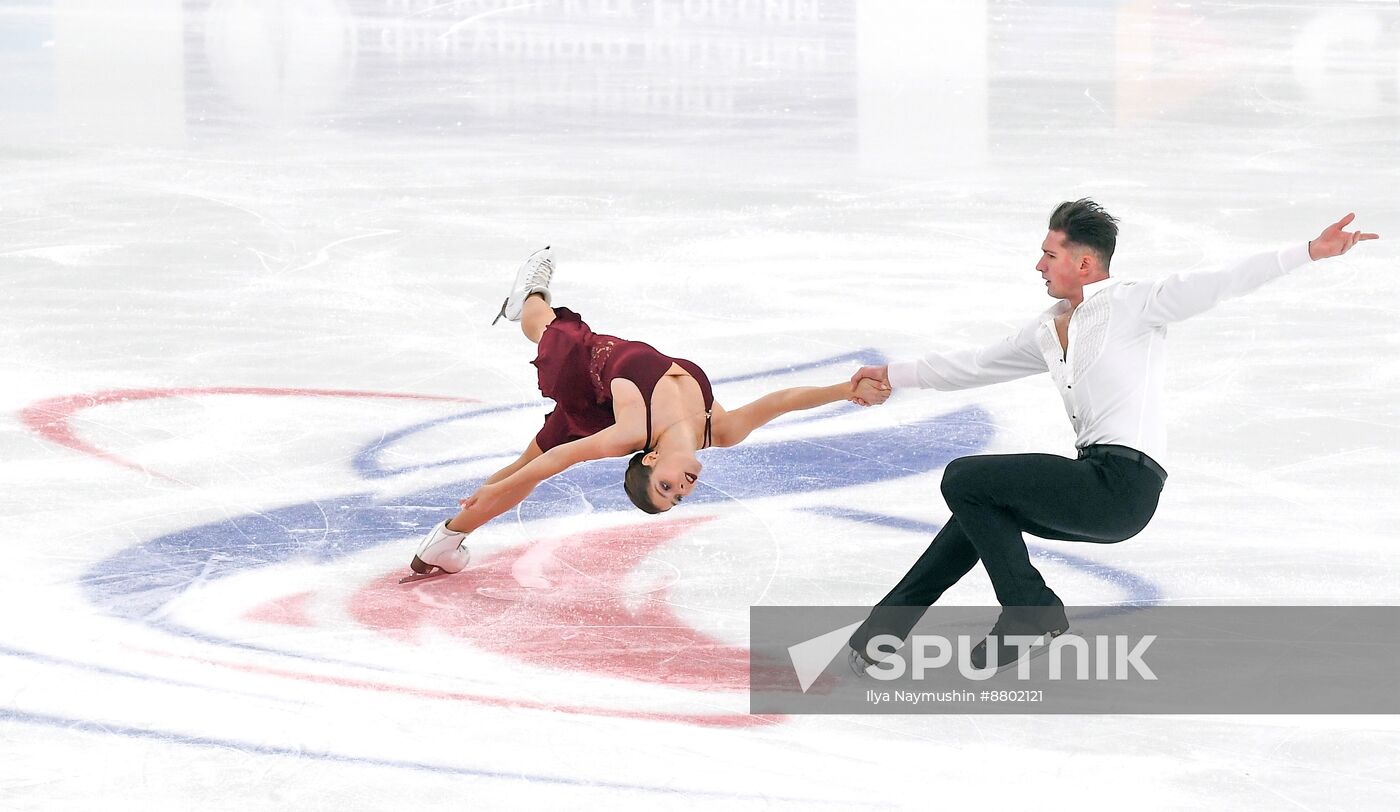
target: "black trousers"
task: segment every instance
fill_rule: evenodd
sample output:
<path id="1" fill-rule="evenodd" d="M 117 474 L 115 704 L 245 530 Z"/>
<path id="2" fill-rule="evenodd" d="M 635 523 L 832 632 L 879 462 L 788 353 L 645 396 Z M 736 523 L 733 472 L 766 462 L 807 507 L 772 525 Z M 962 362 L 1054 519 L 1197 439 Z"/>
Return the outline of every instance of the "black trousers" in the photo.
<path id="1" fill-rule="evenodd" d="M 940 489 L 953 515 L 901 581 L 883 598 L 851 639 L 852 647 L 863 652 L 870 637 L 890 633 L 904 640 L 922 613 L 892 607 L 929 607 L 981 559 L 1002 607 L 1060 607 L 1064 605 L 1031 562 L 1022 532 L 1048 539 L 1110 543 L 1124 540 L 1141 532 L 1155 512 L 1164 480 L 1157 465 L 1119 456 L 1092 454 L 1106 448 L 1090 446 L 1087 457 L 1075 460 L 1048 454 L 985 455 L 960 458 L 947 465 Z"/>

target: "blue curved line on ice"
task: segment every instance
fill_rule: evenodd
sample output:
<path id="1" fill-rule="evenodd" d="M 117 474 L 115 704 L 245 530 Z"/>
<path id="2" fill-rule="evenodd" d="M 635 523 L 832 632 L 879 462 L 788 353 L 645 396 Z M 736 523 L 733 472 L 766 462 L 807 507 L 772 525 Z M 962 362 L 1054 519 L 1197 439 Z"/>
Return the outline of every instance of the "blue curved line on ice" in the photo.
<path id="1" fill-rule="evenodd" d="M 36 652 L 18 649 L 0 645 L 0 657 L 7 657 L 94 673 L 168 685 L 216 691 L 223 694 L 251 697 L 269 701 L 291 702 L 287 698 L 271 694 L 265 694 L 222 688 L 150 674 L 114 668 L 93 663 L 85 663 Z"/>
<path id="2" fill-rule="evenodd" d="M 382 453 L 394 444 L 405 438 L 437 426 L 490 414 L 539 407 L 539 402 L 525 402 L 470 410 L 421 422 L 399 430 L 385 434 L 377 440 L 357 451 L 352 460 L 353 467 L 362 478 L 369 479 L 385 478 L 405 473 L 455 465 L 486 459 L 511 456 L 518 452 L 503 451 L 417 464 L 398 468 L 387 468 L 382 465 L 379 458 Z"/>
<path id="3" fill-rule="evenodd" d="M 333 752 L 224 739 L 108 722 L 101 722 L 0 708 L 0 721 L 4 721 L 87 733 L 111 735 L 131 739 L 146 740 L 273 756 L 288 756 L 293 758 L 353 765 L 394 768 L 446 775 L 467 776 L 521 782 L 626 790 L 680 797 L 698 797 L 769 801 L 776 800 L 824 805 L 839 805 L 834 802 L 817 799 L 776 796 L 765 793 L 743 793 L 701 789 L 688 789 L 537 773 L 512 772 L 340 754 Z"/>
<path id="4" fill-rule="evenodd" d="M 180 530 L 121 551 L 91 568 L 81 582 L 92 602 L 115 615 L 169 628 L 161 621 L 167 605 L 191 587 L 241 571 L 292 560 L 327 561 L 420 534 L 443 517 L 446 507 L 480 484 L 478 479 L 444 484 L 384 501 L 371 494 L 355 494 L 293 505 Z M 816 492 L 892 480 L 943 468 L 950 460 L 984 448 L 993 432 L 987 413 L 977 407 L 968 408 L 901 427 L 740 446 L 715 453 L 706 466 L 703 484 L 687 501 L 687 505 Z M 636 511 L 620 487 L 625 460 L 611 458 L 577 466 L 541 484 L 514 512 L 520 521 L 528 522 L 581 513 Z"/>
<path id="5" fill-rule="evenodd" d="M 1161 589 L 1156 583 L 1129 570 L 1101 563 L 1085 557 L 1035 544 L 1027 544 L 1033 557 L 1047 561 L 1061 562 L 1119 588 L 1126 594 L 1123 603 L 1132 605 L 1106 607 L 1089 613 L 1075 612 L 1075 619 L 1085 619 L 1119 614 L 1140 606 L 1157 604 L 1161 599 Z M 942 528 L 940 524 L 838 507 L 806 508 L 810 512 L 846 519 L 858 523 L 869 524 L 917 533 L 931 540 Z"/>

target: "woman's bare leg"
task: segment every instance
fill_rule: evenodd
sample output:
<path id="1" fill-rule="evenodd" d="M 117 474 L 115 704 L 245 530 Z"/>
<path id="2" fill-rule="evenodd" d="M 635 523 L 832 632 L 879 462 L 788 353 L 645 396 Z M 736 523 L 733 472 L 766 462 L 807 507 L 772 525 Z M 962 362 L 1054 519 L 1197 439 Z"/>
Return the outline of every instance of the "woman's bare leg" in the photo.
<path id="1" fill-rule="evenodd" d="M 532 294 L 527 299 L 523 306 L 521 318 L 521 328 L 527 338 L 534 343 L 538 343 L 546 328 L 555 318 L 553 308 L 545 302 L 544 298 L 539 294 Z"/>

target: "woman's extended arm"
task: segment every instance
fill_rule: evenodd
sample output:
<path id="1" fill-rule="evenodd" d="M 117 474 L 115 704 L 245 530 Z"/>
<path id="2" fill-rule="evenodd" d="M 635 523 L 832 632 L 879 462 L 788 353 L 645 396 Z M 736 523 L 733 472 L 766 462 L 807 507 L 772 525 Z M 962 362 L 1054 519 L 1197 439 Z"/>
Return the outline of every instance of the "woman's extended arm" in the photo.
<path id="1" fill-rule="evenodd" d="M 493 484 L 505 479 L 519 470 L 543 453 L 533 438 L 524 452 L 509 465 L 499 470 L 489 477 L 484 484 Z"/>
<path id="2" fill-rule="evenodd" d="M 540 482 L 579 463 L 602 458 L 622 456 L 635 450 L 641 441 L 629 438 L 621 427 L 615 425 L 588 437 L 560 445 L 535 457 L 504 478 L 481 486 L 475 493 L 460 502 L 461 512 L 447 523 L 450 530 L 469 533 L 523 501 Z"/>
<path id="3" fill-rule="evenodd" d="M 755 429 L 789 412 L 809 409 L 843 400 L 869 405 L 883 403 L 890 393 L 887 386 L 870 379 L 864 379 L 855 385 L 845 382 L 824 387 L 798 387 L 776 391 L 742 407 L 717 416 L 714 428 L 714 446 L 727 447 L 739 444 Z"/>

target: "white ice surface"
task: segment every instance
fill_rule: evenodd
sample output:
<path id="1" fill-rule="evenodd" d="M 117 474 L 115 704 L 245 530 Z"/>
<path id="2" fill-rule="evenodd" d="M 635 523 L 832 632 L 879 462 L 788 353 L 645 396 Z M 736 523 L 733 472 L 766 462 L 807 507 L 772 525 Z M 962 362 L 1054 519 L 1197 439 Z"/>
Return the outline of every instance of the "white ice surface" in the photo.
<path id="1" fill-rule="evenodd" d="M 70 809 L 1029 808 L 1400 809 L 1394 717 L 944 716 L 796 717 L 731 727 L 698 718 L 743 719 L 748 695 L 586 669 L 611 654 L 602 637 L 541 634 L 520 657 L 484 645 L 483 600 L 639 607 L 653 600 L 729 654 L 743 649 L 750 604 L 872 604 L 903 574 L 928 538 L 806 511 L 832 505 L 938 523 L 946 518 L 936 471 L 831 491 L 694 506 L 700 524 L 636 557 L 609 583 L 573 566 L 568 540 L 646 524 L 629 514 L 580 510 L 535 523 L 503 517 L 473 537 L 476 560 L 515 559 L 501 577 L 550 587 L 497 586 L 469 605 L 429 589 L 385 590 L 412 550 L 420 509 L 384 506 L 368 520 L 403 525 L 402 538 L 326 558 L 304 555 L 227 573 L 211 547 L 209 573 L 152 602 L 168 558 L 121 570 L 109 562 L 199 526 L 245 550 L 238 519 L 370 493 L 377 504 L 485 475 L 521 450 L 542 415 L 527 343 L 511 325 L 488 326 L 520 257 L 548 242 L 559 257 L 556 296 L 603 331 L 645 339 L 726 379 L 871 348 L 892 357 L 992 340 L 1048 304 L 1033 266 L 1052 206 L 1090 195 L 1123 220 L 1114 273 L 1144 279 L 1307 239 L 1348 211 L 1383 238 L 1172 329 L 1169 484 L 1151 527 L 1119 546 L 1041 544 L 1130 572 L 1167 603 L 1395 604 L 1400 580 L 1400 374 L 1395 239 L 1400 236 L 1400 8 L 1393 3 L 1077 3 L 740 0 L 355 1 L 330 0 L 58 1 L 0 5 L 0 809 Z M 963 394 L 901 393 L 882 409 L 830 415 L 822 431 L 884 430 L 970 406 L 988 415 L 988 450 L 1069 452 L 1073 434 L 1043 378 Z M 1074 605 L 1133 601 L 1122 585 L 1046 560 L 1046 577 Z M 43 434 L 34 403 L 117 390 L 163 395 L 74 407 L 68 447 Z M 717 386 L 730 406 L 775 385 L 839 381 L 854 363 Z M 330 519 L 285 529 L 314 551 L 344 538 Z M 947 596 L 964 604 L 994 600 L 980 568 Z M 480 401 L 334 396 L 284 390 L 352 390 Z M 529 404 L 469 421 L 445 420 L 466 408 Z M 766 429 L 771 442 L 812 436 L 808 423 Z M 433 622 L 399 634 L 383 626 L 410 613 Z M 373 464 L 397 473 L 367 478 L 362 453 L 380 441 Z"/>

